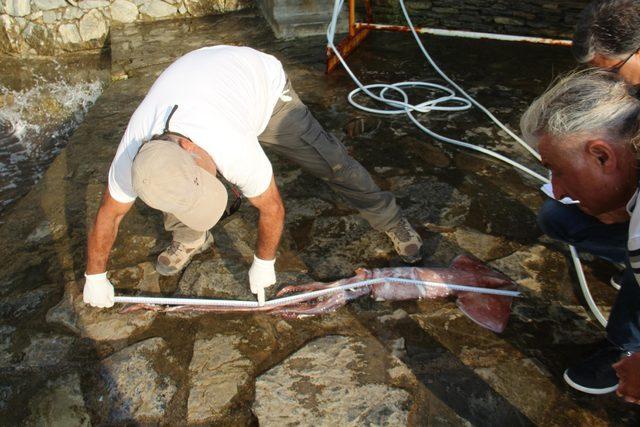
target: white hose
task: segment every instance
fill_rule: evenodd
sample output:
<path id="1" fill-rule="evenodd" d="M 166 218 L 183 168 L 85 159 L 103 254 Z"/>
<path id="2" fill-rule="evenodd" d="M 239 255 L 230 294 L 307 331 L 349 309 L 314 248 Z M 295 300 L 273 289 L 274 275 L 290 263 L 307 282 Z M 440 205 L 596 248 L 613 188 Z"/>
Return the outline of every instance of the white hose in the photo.
<path id="1" fill-rule="evenodd" d="M 603 327 L 606 327 L 607 323 L 607 319 L 603 315 L 595 303 L 589 290 L 588 286 L 586 286 L 586 280 L 577 251 L 574 246 L 569 245 L 571 255 L 574 265 L 575 270 L 579 281 L 582 286 L 583 282 L 585 285 L 582 289 L 587 304 L 596 318 Z"/>
<path id="2" fill-rule="evenodd" d="M 432 83 L 407 81 L 391 84 L 376 84 L 364 85 L 354 74 L 334 44 L 337 22 L 344 0 L 335 0 L 332 18 L 327 29 L 327 39 L 328 45 L 332 50 L 347 72 L 358 87 L 349 93 L 348 100 L 354 107 L 371 113 L 389 115 L 406 114 L 417 127 L 433 138 L 441 141 L 485 154 L 504 162 L 520 170 L 544 183 L 548 183 L 549 179 L 521 164 L 505 156 L 488 149 L 465 142 L 440 135 L 421 124 L 414 116 L 413 112 L 426 113 L 432 111 L 462 111 L 470 108 L 472 103 L 484 113 L 496 124 L 537 159 L 541 160 L 540 155 L 530 146 L 499 120 L 487 109 L 473 98 L 443 72 L 427 52 L 414 27 L 407 11 L 403 0 L 399 0 L 402 11 L 410 29 L 421 51 L 429 63 L 442 78 L 460 93 L 462 97 L 457 96 L 453 90 L 445 86 Z M 584 297 L 595 318 L 605 327 L 607 322 L 597 306 L 591 295 L 575 248 L 569 244 L 571 256 Z M 410 104 L 408 94 L 401 88 L 425 87 L 443 91 L 445 95 L 435 99 L 425 101 L 418 104 Z M 379 109 L 368 107 L 358 103 L 354 99 L 361 91 L 371 98 L 385 105 L 391 109 Z M 403 101 L 391 99 L 384 96 L 388 91 L 401 96 Z M 379 95 L 375 94 L 371 89 L 379 89 Z"/>
<path id="3" fill-rule="evenodd" d="M 460 291 L 494 295 L 516 297 L 520 296 L 520 292 L 516 291 L 477 287 L 446 283 L 390 277 L 369 279 L 328 288 L 265 301 L 265 307 L 284 306 L 298 302 L 313 299 L 342 290 L 356 289 L 378 283 L 389 282 L 418 285 L 426 287 L 439 288 L 454 291 Z M 256 301 L 231 300 L 160 297 L 128 296 L 115 296 L 114 303 L 135 303 L 169 305 L 189 305 L 246 308 L 255 308 L 260 307 Z"/>

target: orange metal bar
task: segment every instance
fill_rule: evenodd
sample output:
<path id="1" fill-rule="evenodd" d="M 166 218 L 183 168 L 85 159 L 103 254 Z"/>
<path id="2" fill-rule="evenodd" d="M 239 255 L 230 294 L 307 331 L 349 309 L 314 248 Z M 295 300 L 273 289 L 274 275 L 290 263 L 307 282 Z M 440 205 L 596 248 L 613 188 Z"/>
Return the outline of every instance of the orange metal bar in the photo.
<path id="1" fill-rule="evenodd" d="M 355 50 L 360 43 L 366 38 L 369 33 L 370 29 L 358 29 L 355 27 L 359 24 L 355 21 L 356 16 L 355 9 L 355 0 L 349 0 L 349 33 L 347 37 L 337 44 L 336 48 L 339 51 L 343 58 L 346 58 L 351 52 Z M 331 49 L 327 46 L 327 58 L 326 73 L 328 74 L 332 72 L 340 62 L 337 57 Z M 365 0 L 365 6 L 367 23 L 372 23 L 372 14 L 370 0 Z"/>
<path id="2" fill-rule="evenodd" d="M 355 24 L 355 0 L 349 0 L 349 20 L 348 24 L 349 26 L 348 28 L 350 37 L 354 37 L 356 35 Z"/>
<path id="3" fill-rule="evenodd" d="M 344 39 L 336 46 L 343 58 L 346 58 L 351 52 L 355 50 L 362 41 L 368 35 L 370 30 L 364 29 L 356 32 L 355 37 L 348 37 Z M 327 56 L 328 54 L 326 73 L 331 73 L 336 67 L 339 63 L 339 59 L 329 47 L 327 47 Z"/>

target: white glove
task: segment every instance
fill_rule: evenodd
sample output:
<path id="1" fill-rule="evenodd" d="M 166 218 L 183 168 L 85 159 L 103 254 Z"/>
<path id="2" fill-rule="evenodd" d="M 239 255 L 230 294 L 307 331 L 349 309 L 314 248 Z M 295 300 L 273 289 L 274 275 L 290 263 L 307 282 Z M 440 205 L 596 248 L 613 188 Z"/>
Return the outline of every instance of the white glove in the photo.
<path id="1" fill-rule="evenodd" d="M 114 288 L 108 279 L 105 273 L 89 275 L 85 274 L 86 279 L 83 292 L 83 302 L 94 307 L 110 307 L 114 305 Z"/>
<path id="2" fill-rule="evenodd" d="M 250 289 L 252 293 L 257 295 L 259 306 L 263 306 L 265 302 L 265 288 L 266 288 L 276 283 L 276 278 L 274 266 L 275 264 L 275 259 L 271 260 L 263 260 L 254 255 L 254 260 L 249 272 Z"/>

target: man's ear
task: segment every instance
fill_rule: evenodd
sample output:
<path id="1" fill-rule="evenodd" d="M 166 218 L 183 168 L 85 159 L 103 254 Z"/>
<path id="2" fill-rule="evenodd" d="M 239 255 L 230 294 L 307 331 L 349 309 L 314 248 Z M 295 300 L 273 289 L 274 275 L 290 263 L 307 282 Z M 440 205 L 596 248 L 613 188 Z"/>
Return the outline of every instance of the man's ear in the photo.
<path id="1" fill-rule="evenodd" d="M 611 144 L 603 140 L 591 140 L 593 141 L 588 141 L 585 147 L 586 154 L 606 173 L 613 172 L 617 167 L 617 158 L 615 150 L 612 148 Z"/>
<path id="2" fill-rule="evenodd" d="M 195 144 L 191 141 L 185 138 L 180 138 L 179 143 L 180 146 L 185 150 L 191 153 L 195 152 Z"/>

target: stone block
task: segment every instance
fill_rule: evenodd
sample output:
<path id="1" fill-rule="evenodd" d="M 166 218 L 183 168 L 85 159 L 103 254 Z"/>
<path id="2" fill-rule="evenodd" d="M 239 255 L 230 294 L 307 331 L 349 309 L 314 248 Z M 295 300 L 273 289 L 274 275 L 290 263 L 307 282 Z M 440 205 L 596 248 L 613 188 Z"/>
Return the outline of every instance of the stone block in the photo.
<path id="1" fill-rule="evenodd" d="M 110 8 L 112 20 L 116 22 L 129 23 L 133 22 L 137 19 L 138 15 L 138 10 L 137 6 L 133 3 L 129 1 L 125 0 L 115 0 Z"/>
<path id="2" fill-rule="evenodd" d="M 495 17 L 493 20 L 495 23 L 505 25 L 512 25 L 519 26 L 523 25 L 523 21 L 522 21 L 518 19 L 506 17 Z"/>
<path id="3" fill-rule="evenodd" d="M 38 334 L 31 337 L 30 343 L 25 349 L 19 366 L 28 369 L 34 369 L 38 368 L 42 369 L 58 367 L 64 363 L 70 354 L 76 341 L 74 337 L 62 335 L 46 334 Z"/>
<path id="4" fill-rule="evenodd" d="M 28 16 L 31 12 L 31 6 L 29 0 L 6 0 L 5 5 L 5 10 L 8 15 L 16 17 Z"/>
<path id="5" fill-rule="evenodd" d="M 33 3 L 36 8 L 40 10 L 50 10 L 69 6 L 65 0 L 34 0 Z"/>
<path id="6" fill-rule="evenodd" d="M 15 19 L 10 16 L 5 14 L 6 15 L 0 15 L 0 49 L 5 52 L 13 52 L 20 51 L 20 29 Z"/>
<path id="7" fill-rule="evenodd" d="M 78 2 L 78 6 L 82 9 L 84 10 L 88 10 L 106 7 L 110 5 L 110 1 L 106 0 L 86 0 Z"/>
<path id="8" fill-rule="evenodd" d="M 246 388 L 251 381 L 253 368 L 252 362 L 241 354 L 237 349 L 239 337 L 218 335 L 211 338 L 199 337 L 194 344 L 193 355 L 189 368 L 191 388 L 189 394 L 187 406 L 187 423 L 215 423 L 221 421 L 242 388 Z"/>
<path id="9" fill-rule="evenodd" d="M 56 22 L 57 20 L 57 16 L 56 12 L 52 11 L 46 11 L 42 14 L 43 22 L 47 24 L 52 24 Z"/>
<path id="10" fill-rule="evenodd" d="M 22 36 L 27 44 L 37 52 L 37 54 L 44 55 L 52 55 L 55 51 L 55 41 L 50 31 L 45 26 L 29 22 L 23 32 Z"/>
<path id="11" fill-rule="evenodd" d="M 188 12 L 193 16 L 202 16 L 239 10 L 244 8 L 250 6 L 252 2 L 245 0 L 185 0 L 185 6 Z"/>
<path id="12" fill-rule="evenodd" d="M 153 18 L 165 18 L 173 15 L 177 13 L 177 9 L 176 7 L 165 2 L 160 0 L 152 0 L 145 3 L 139 7 L 139 12 L 145 15 L 149 16 Z"/>
<path id="13" fill-rule="evenodd" d="M 175 366 L 176 362 L 165 340 L 161 338 L 151 338 L 126 348 L 110 356 L 101 362 L 100 376 L 108 391 L 108 413 L 106 423 L 111 424 L 123 424 L 128 422 L 145 423 L 159 422 L 165 414 L 168 405 L 177 390 L 175 379 L 158 371 L 163 368 Z M 156 361 L 163 361 L 161 366 Z"/>
<path id="14" fill-rule="evenodd" d="M 16 328 L 12 326 L 4 325 L 0 325 L 0 368 L 8 368 L 12 366 L 14 357 L 12 351 L 12 341 Z"/>
<path id="15" fill-rule="evenodd" d="M 68 426 L 74 426 L 83 427 L 91 425 L 90 418 L 85 406 L 81 387 L 80 378 L 78 374 L 74 372 L 63 376 L 53 381 L 48 382 L 45 388 L 41 390 L 30 400 L 29 405 L 31 414 L 27 420 L 26 425 L 42 425 L 59 427 Z"/>
<path id="16" fill-rule="evenodd" d="M 459 13 L 459 10 L 455 8 L 449 7 L 433 7 L 431 12 L 444 15 L 449 14 L 455 15 Z"/>
<path id="17" fill-rule="evenodd" d="M 376 346 L 355 338 L 340 336 L 327 336 L 311 342 L 278 365 L 256 379 L 256 395 L 253 410 L 261 426 L 272 426 L 289 425 L 308 426 L 407 425 L 411 395 L 406 391 L 389 384 L 392 376 L 411 375 L 409 370 L 395 359 L 387 365 L 372 363 L 366 352 Z M 390 357 L 377 353 L 376 358 L 390 359 Z M 389 370 L 377 368 L 375 366 L 388 366 Z"/>
<path id="18" fill-rule="evenodd" d="M 73 44 L 80 43 L 82 40 L 76 24 L 69 23 L 71 24 L 63 24 L 58 28 L 58 32 L 60 35 L 62 43 L 66 45 L 69 44 Z"/>
<path id="19" fill-rule="evenodd" d="M 158 313 L 151 311 L 132 313 L 119 313 L 117 307 L 109 310 L 92 308 L 82 301 L 81 287 L 75 283 L 68 283 L 62 301 L 48 312 L 46 316 L 47 322 L 62 325 L 78 335 L 98 341 L 113 340 L 122 340 L 148 329 Z"/>
<path id="20" fill-rule="evenodd" d="M 10 319 L 15 320 L 24 318 L 28 316 L 32 316 L 47 302 L 51 299 L 56 292 L 58 285 L 54 285 L 42 286 L 30 291 L 17 294 L 13 294 L 7 297 L 0 299 L 0 318 L 5 319 Z"/>
<path id="21" fill-rule="evenodd" d="M 36 21 L 40 20 L 43 16 L 43 11 L 39 10 L 29 15 L 28 19 L 33 22 Z"/>
<path id="22" fill-rule="evenodd" d="M 69 7 L 65 9 L 65 11 L 63 17 L 66 20 L 72 20 L 80 18 L 84 13 L 80 8 L 76 7 Z"/>
<path id="23" fill-rule="evenodd" d="M 98 10 L 93 9 L 82 17 L 79 23 L 79 27 L 80 35 L 83 41 L 98 40 L 106 36 L 108 30 L 105 18 Z"/>
<path id="24" fill-rule="evenodd" d="M 423 12 L 430 9 L 433 5 L 431 1 L 415 1 L 411 2 L 407 2 L 406 4 L 407 8 L 411 13 L 418 12 Z"/>

